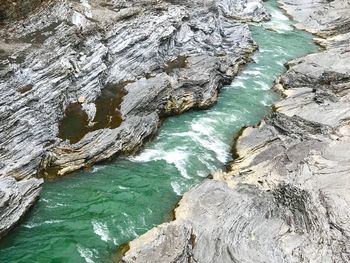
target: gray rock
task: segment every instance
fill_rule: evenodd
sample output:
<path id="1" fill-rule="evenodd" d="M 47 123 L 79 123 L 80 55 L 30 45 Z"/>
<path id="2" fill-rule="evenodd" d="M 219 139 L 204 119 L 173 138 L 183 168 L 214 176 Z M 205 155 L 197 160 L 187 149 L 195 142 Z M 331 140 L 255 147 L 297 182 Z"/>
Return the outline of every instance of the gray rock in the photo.
<path id="1" fill-rule="evenodd" d="M 350 68 L 347 62 L 350 58 L 350 50 L 344 47 L 330 49 L 320 53 L 310 55 L 303 58 L 292 61 L 286 65 L 291 68 L 278 81 L 283 87 L 282 93 L 288 97 L 274 106 L 279 110 L 290 116 L 296 115 L 308 120 L 317 122 L 334 127 L 340 126 L 345 120 L 350 118 L 350 109 L 348 93 L 349 84 Z"/>
<path id="2" fill-rule="evenodd" d="M 246 128 L 236 142 L 234 151 L 238 157 L 230 166 L 228 172 L 214 174 L 212 180 L 208 179 L 185 194 L 175 211 L 177 219 L 151 230 L 139 238 L 129 243 L 130 249 L 125 255 L 122 262 L 275 262 L 350 262 L 350 124 L 349 120 L 350 108 L 350 54 L 347 43 L 349 34 L 340 30 L 342 34 L 323 41 L 330 49 L 292 61 L 287 64 L 288 71 L 277 80 L 274 88 L 281 93 L 285 98 L 274 106 L 275 111 L 256 127 Z M 314 15 L 316 1 L 293 2 L 293 12 L 306 28 L 311 28 L 310 24 L 301 19 L 306 11 Z M 338 22 L 348 23 L 349 12 L 327 28 L 343 28 Z M 328 3 L 318 1 L 318 7 L 329 6 Z M 329 5 L 337 5 L 339 1 L 332 1 Z M 185 259 L 175 255 L 188 255 Z M 304 8 L 308 4 L 311 10 Z M 170 244 L 176 244 L 173 249 Z"/>
<path id="3" fill-rule="evenodd" d="M 39 196 L 41 189 L 42 179 L 36 179 L 34 178 L 22 180 L 18 182 L 12 177 L 7 177 L 3 178 L 0 178 L 0 238 L 4 236 L 14 225 L 18 223 L 23 216 L 31 207 Z"/>
<path id="4" fill-rule="evenodd" d="M 269 19 L 268 15 L 260 0 L 180 1 L 151 0 L 133 1 L 107 1 L 102 0 L 80 1 L 71 0 L 49 1 L 30 0 L 22 1 L 0 1 L 0 19 L 3 24 L 0 28 L 0 138 L 0 180 L 14 180 L 18 183 L 6 184 L 4 189 L 18 198 L 16 217 L 9 216 L 12 208 L 4 203 L 0 224 L 5 226 L 0 236 L 18 221 L 17 217 L 25 211 L 36 195 L 27 198 L 15 189 L 20 184 L 32 179 L 33 184 L 30 189 L 40 191 L 34 178 L 42 176 L 53 177 L 74 171 L 119 154 L 133 153 L 155 134 L 163 118 L 169 115 L 181 113 L 192 108 L 205 108 L 213 104 L 222 85 L 231 81 L 256 48 L 248 26 L 241 21 L 259 21 Z"/>
<path id="5" fill-rule="evenodd" d="M 230 81 L 256 48 L 247 26 L 222 15 L 222 5 L 233 13 L 235 5 L 248 6 L 253 1 L 229 1 L 230 5 L 226 6 L 225 1 L 185 2 L 179 4 L 163 1 L 121 2 L 102 5 L 98 0 L 85 4 L 67 1 L 60 1 L 37 13 L 22 22 L 23 26 L 9 25 L 0 32 L 9 43 L 21 41 L 31 43 L 31 47 L 14 53 L 7 60 L 1 72 L 0 89 L 2 93 L 0 104 L 0 142 L 1 152 L 0 175 L 13 176 L 19 179 L 36 175 L 39 170 L 50 170 L 62 174 L 107 158 L 115 154 L 128 151 L 155 133 L 157 125 L 153 123 L 154 129 L 147 128 L 152 123 L 135 125 L 134 119 L 141 118 L 156 113 L 161 117 L 171 114 L 177 114 L 194 107 L 199 108 L 207 107 L 215 102 L 219 88 L 225 83 Z M 72 144 L 59 138 L 60 122 L 68 108 L 83 97 L 83 107 L 92 126 L 98 110 L 97 103 L 102 90 L 109 85 L 116 85 L 118 89 L 125 88 L 129 94 L 124 95 L 119 109 L 123 125 L 116 127 L 103 126 L 86 133 L 82 130 L 82 138 Z M 243 11 L 256 20 L 268 19 L 267 13 L 257 0 L 256 8 Z M 122 132 L 128 137 L 129 141 L 107 140 L 111 133 L 118 134 Z M 83 163 L 76 165 L 70 164 L 77 160 L 76 154 Z M 47 24 L 46 28 L 39 28 L 40 22 Z M 92 156 L 94 153 L 100 152 L 101 156 Z M 96 109 L 91 108 L 90 104 L 96 104 Z M 59 155 L 64 147 L 64 156 Z"/>
<path id="6" fill-rule="evenodd" d="M 349 1 L 345 0 L 279 0 L 279 2 L 289 15 L 290 15 L 298 22 L 296 26 L 301 29 L 303 29 L 323 37 L 342 34 L 350 32 L 350 19 L 349 15 L 350 9 L 350 5 Z"/>

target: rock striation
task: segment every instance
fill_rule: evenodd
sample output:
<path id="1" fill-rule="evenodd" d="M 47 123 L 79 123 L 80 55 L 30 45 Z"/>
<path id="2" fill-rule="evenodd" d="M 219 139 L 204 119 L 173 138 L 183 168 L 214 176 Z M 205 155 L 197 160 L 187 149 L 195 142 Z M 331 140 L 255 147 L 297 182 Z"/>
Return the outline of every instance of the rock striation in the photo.
<path id="1" fill-rule="evenodd" d="M 250 55 L 257 48 L 244 21 L 262 21 L 270 18 L 260 0 L 223 0 L 187 1 L 145 0 L 140 1 L 70 0 L 48 1 L 30 0 L 14 1 L 0 1 L 1 10 L 0 47 L 0 170 L 0 188 L 6 197 L 10 191 L 16 200 L 12 205 L 18 207 L 16 219 L 28 208 L 27 201 L 37 198 L 42 181 L 34 178 L 60 176 L 110 158 L 119 154 L 131 153 L 140 148 L 147 139 L 155 135 L 162 119 L 168 115 L 177 114 L 193 108 L 205 108 L 213 104 L 222 85 L 231 81 L 242 65 L 249 61 Z M 7 216 L 11 207 L 5 196 L 0 198 L 4 204 L 0 223 L 7 231 L 15 222 Z M 31 189 L 22 193 L 20 189 L 22 184 L 31 185 Z M 36 9 L 34 13 L 28 13 L 27 4 Z M 10 19 L 20 19 L 16 23 Z M 0 228 L 0 236 L 4 233 Z"/>
<path id="2" fill-rule="evenodd" d="M 283 1 L 285 10 L 299 22 L 302 27 L 327 38 L 319 41 L 328 48 L 324 51 L 291 61 L 287 65 L 287 72 L 277 79 L 274 89 L 285 97 L 274 106 L 274 111 L 257 126 L 246 128 L 236 142 L 234 150 L 238 158 L 229 166 L 228 172 L 219 172 L 213 175 L 213 179 L 208 179 L 185 194 L 175 211 L 176 219 L 151 230 L 139 238 L 129 243 L 130 249 L 123 257 L 122 262 L 281 262 L 350 262 L 350 103 L 350 58 L 348 21 L 350 14 L 346 1 Z M 328 10 L 327 14 L 319 16 L 321 10 Z M 340 17 L 332 19 L 335 13 Z"/>
<path id="3" fill-rule="evenodd" d="M 309 0 L 305 1 L 301 0 L 278 0 L 281 6 L 296 22 L 297 27 L 308 31 L 319 36 L 326 37 L 348 33 L 350 30 L 350 19 L 349 15 L 350 9 L 350 3 L 346 0 Z"/>
<path id="4" fill-rule="evenodd" d="M 15 224 L 19 222 L 19 221 L 35 202 L 39 195 L 41 189 L 42 179 L 33 178 L 26 180 L 22 180 L 18 182 L 12 177 L 8 176 L 10 177 L 0 178 L 0 238 L 4 236 L 11 228 Z"/>

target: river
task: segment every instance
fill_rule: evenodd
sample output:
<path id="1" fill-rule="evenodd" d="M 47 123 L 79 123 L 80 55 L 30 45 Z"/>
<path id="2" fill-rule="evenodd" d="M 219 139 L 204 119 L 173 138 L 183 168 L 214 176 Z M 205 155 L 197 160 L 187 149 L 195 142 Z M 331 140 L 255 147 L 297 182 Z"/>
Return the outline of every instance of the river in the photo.
<path id="1" fill-rule="evenodd" d="M 309 34 L 294 29 L 291 22 L 277 6 L 275 1 L 267 1 L 267 5 L 272 17 L 272 21 L 258 25 L 251 25 L 253 36 L 260 48 L 253 57 L 254 61 L 246 66 L 230 85 L 223 88 L 217 104 L 208 110 L 193 111 L 167 119 L 162 125 L 159 135 L 136 156 L 118 159 L 110 163 L 96 166 L 90 171 L 78 172 L 63 178 L 45 182 L 40 200 L 26 218 L 5 238 L 0 243 L 0 262 L 12 263 L 19 262 L 70 262 L 75 263 L 112 262 L 117 247 L 145 232 L 154 226 L 172 218 L 172 211 L 182 194 L 192 186 L 197 184 L 212 172 L 222 169 L 232 159 L 230 151 L 234 136 L 242 127 L 255 124 L 269 112 L 272 104 L 279 97 L 270 90 L 275 78 L 285 70 L 283 64 L 289 60 L 318 50 Z"/>

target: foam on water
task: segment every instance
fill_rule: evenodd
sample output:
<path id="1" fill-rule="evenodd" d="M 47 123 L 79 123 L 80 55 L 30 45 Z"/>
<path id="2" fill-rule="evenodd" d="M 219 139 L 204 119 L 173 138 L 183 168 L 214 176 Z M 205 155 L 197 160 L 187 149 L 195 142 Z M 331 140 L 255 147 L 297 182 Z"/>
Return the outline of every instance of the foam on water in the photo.
<path id="1" fill-rule="evenodd" d="M 106 224 L 98 221 L 96 220 L 92 220 L 92 224 L 94 232 L 96 235 L 100 236 L 101 240 L 107 242 L 110 240 L 109 233 L 109 231 Z"/>
<path id="2" fill-rule="evenodd" d="M 131 189 L 129 187 L 125 187 L 120 185 L 117 187 L 122 190 L 126 190 Z"/>
<path id="3" fill-rule="evenodd" d="M 56 202 L 57 203 L 50 204 L 46 207 L 51 208 L 62 207 L 66 206 L 68 205 L 64 204 Z"/>
<path id="4" fill-rule="evenodd" d="M 45 224 L 54 224 L 63 222 L 63 220 L 48 220 L 46 221 L 45 221 L 41 223 L 36 223 L 24 224 L 23 227 L 31 229 L 29 228 L 33 228 L 41 226 Z"/>
<path id="5" fill-rule="evenodd" d="M 98 164 L 99 165 L 96 165 L 93 167 L 91 172 L 94 173 L 96 173 L 101 170 L 105 169 L 106 165 L 102 165 Z"/>
<path id="6" fill-rule="evenodd" d="M 249 70 L 244 72 L 246 73 L 244 74 L 258 76 L 262 74 L 260 70 Z"/>
<path id="7" fill-rule="evenodd" d="M 189 179 L 190 177 L 188 174 L 186 167 L 188 156 L 189 158 L 189 153 L 180 147 L 171 150 L 163 149 L 147 149 L 137 156 L 129 158 L 131 161 L 140 162 L 147 162 L 163 160 L 170 164 L 174 165 L 178 170 L 183 177 Z"/>
<path id="8" fill-rule="evenodd" d="M 219 140 L 215 140 L 214 138 L 208 137 L 210 138 L 205 138 L 195 133 L 191 133 L 191 137 L 206 149 L 214 153 L 217 160 L 221 162 L 223 165 L 229 158 L 229 154 L 227 150 L 229 147 L 223 142 Z M 209 155 L 204 155 L 207 156 Z"/>
<path id="9" fill-rule="evenodd" d="M 254 81 L 257 85 L 258 83 L 259 88 L 257 89 L 269 90 L 271 88 L 270 85 L 267 84 L 267 83 L 260 80 L 256 80 Z"/>
<path id="10" fill-rule="evenodd" d="M 182 193 L 181 188 L 181 187 L 178 182 L 174 181 L 170 183 L 172 184 L 171 185 L 174 192 L 179 196 L 181 196 Z"/>
<path id="11" fill-rule="evenodd" d="M 270 8 L 271 20 L 271 21 L 266 23 L 265 25 L 267 28 L 271 28 L 274 30 L 275 30 L 280 33 L 283 33 L 287 31 L 291 31 L 293 30 L 293 26 L 292 26 L 290 21 L 288 17 L 280 10 L 273 9 L 271 10 Z"/>
<path id="12" fill-rule="evenodd" d="M 95 263 L 94 259 L 93 261 L 94 255 L 93 250 L 87 249 L 88 248 L 83 248 L 82 246 L 78 244 L 77 246 L 77 250 L 81 257 L 84 258 L 85 262 L 88 263 Z"/>
<path id="13" fill-rule="evenodd" d="M 246 88 L 244 85 L 244 79 L 240 80 L 236 79 L 237 80 L 230 85 L 230 86 L 235 87 Z"/>
<path id="14" fill-rule="evenodd" d="M 118 229 L 120 233 L 120 235 L 125 236 L 130 236 L 134 238 L 138 236 L 138 235 L 135 230 L 135 227 L 133 225 L 129 225 L 127 226 L 117 226 Z"/>

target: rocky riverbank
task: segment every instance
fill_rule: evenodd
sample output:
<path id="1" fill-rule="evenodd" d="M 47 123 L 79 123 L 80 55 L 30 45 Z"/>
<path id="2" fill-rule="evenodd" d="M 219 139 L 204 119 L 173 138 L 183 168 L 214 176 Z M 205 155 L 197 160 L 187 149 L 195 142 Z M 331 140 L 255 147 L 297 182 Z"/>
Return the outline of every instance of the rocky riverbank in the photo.
<path id="1" fill-rule="evenodd" d="M 175 211 L 176 220 L 156 227 L 137 239 L 129 243 L 130 249 L 125 255 L 121 262 L 323 262 L 350 262 L 350 256 L 350 185 L 349 181 L 350 171 L 350 92 L 350 58 L 348 21 L 350 16 L 349 4 L 345 1 L 281 1 L 285 10 L 298 22 L 297 26 L 308 30 L 324 38 L 316 40 L 328 49 L 321 52 L 291 61 L 287 65 L 287 72 L 277 79 L 274 89 L 285 97 L 274 106 L 274 112 L 263 120 L 258 126 L 246 128 L 236 142 L 234 150 L 238 158 L 231 164 L 228 172 L 214 174 L 212 179 L 208 179 L 184 195 Z"/>
<path id="2" fill-rule="evenodd" d="M 73 1 L 68 0 L 52 1 L 1 1 L 2 9 L 0 35 L 0 89 L 2 94 L 0 101 L 0 238 L 23 216 L 38 196 L 43 180 L 36 178 L 60 176 L 110 158 L 116 155 L 134 152 L 150 137 L 155 135 L 162 119 L 169 115 L 178 114 L 193 108 L 205 108 L 213 104 L 222 85 L 230 82 L 257 47 L 251 37 L 246 21 L 258 22 L 270 18 L 261 1 L 242 0 L 198 1 L 160 1 L 154 0 L 132 1 Z M 29 14 L 30 8 L 24 7 L 31 4 L 35 12 Z M 14 23 L 11 19 L 21 19 Z"/>

